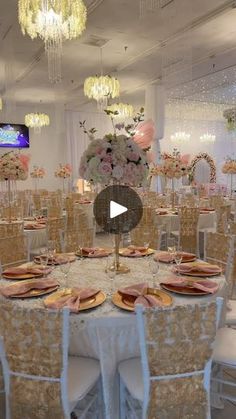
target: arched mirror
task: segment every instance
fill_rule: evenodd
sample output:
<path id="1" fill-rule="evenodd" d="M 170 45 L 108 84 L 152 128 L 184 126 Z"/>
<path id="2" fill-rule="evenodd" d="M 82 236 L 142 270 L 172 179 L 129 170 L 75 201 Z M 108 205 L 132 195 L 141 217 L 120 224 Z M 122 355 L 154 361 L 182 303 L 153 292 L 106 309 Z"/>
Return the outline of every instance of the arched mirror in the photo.
<path id="1" fill-rule="evenodd" d="M 212 183 L 216 183 L 216 167 L 213 159 L 206 153 L 200 153 L 191 161 L 190 166 L 191 171 L 195 182 L 201 184 Z"/>

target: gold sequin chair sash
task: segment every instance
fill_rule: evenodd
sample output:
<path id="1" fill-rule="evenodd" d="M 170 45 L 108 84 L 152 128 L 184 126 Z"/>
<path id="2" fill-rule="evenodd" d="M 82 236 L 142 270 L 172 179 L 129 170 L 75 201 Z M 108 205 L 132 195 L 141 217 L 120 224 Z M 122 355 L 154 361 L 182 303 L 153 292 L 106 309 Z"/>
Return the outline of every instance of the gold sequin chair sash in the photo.
<path id="1" fill-rule="evenodd" d="M 133 245 L 140 246 L 144 246 L 148 242 L 150 247 L 154 249 L 159 249 L 160 245 L 161 229 L 162 228 L 158 229 L 156 218 L 157 220 L 156 214 L 154 208 L 148 207 L 143 207 L 143 213 L 142 218 L 138 226 L 131 231 L 131 240 Z"/>
<path id="2" fill-rule="evenodd" d="M 47 236 L 47 240 L 54 241 L 54 242 L 56 246 L 56 250 L 57 252 L 61 252 L 61 231 L 64 231 L 65 227 L 65 221 L 63 217 L 58 217 L 53 218 L 48 218 L 46 224 Z"/>
<path id="3" fill-rule="evenodd" d="M 200 304 L 195 304 L 165 308 L 144 309 L 141 305 L 136 306 L 137 322 L 141 353 L 143 384 L 144 393 L 142 406 L 143 410 L 142 418 L 151 419 L 175 418 L 194 419 L 203 419 L 210 418 L 209 388 L 212 352 L 215 336 L 222 303 L 222 299 L 217 299 L 220 301 Z M 130 398 L 126 398 L 131 402 Z"/>
<path id="4" fill-rule="evenodd" d="M 235 240 L 234 236 L 219 233 L 207 232 L 206 231 L 204 241 L 205 245 L 204 254 L 204 258 L 207 262 L 215 264 L 219 266 L 222 270 L 225 275 L 228 286 L 228 295 L 230 296 L 232 292 L 233 282 L 233 273 L 234 251 Z"/>
<path id="5" fill-rule="evenodd" d="M 195 207 L 183 207 L 179 209 L 179 221 L 180 225 L 179 238 L 179 244 L 185 252 L 187 251 L 198 255 L 199 251 L 198 246 L 198 227 L 199 213 L 199 209 Z"/>
<path id="6" fill-rule="evenodd" d="M 76 252 L 78 251 L 80 247 L 93 247 L 94 245 L 95 229 L 93 228 L 84 228 L 86 229 L 81 228 L 77 229 L 74 228 L 70 229 L 66 229 L 64 233 L 61 234 L 61 247 L 64 253 L 65 252 Z"/>
<path id="7" fill-rule="evenodd" d="M 0 307 L 0 334 L 3 338 L 6 356 L 6 361 L 2 355 L 1 357 L 6 385 L 7 412 L 10 414 L 11 419 L 46 419 L 57 418 L 62 419 L 69 418 L 69 409 L 67 397 L 67 386 L 66 382 L 67 372 L 67 365 L 69 318 L 69 314 L 68 309 L 57 311 L 51 311 L 37 308 L 33 310 L 20 307 L 8 301 L 2 301 Z"/>
<path id="8" fill-rule="evenodd" d="M 24 229 L 24 224 L 22 220 L 22 222 L 16 221 L 18 222 L 12 222 L 0 223 L 0 236 L 1 238 L 13 236 L 23 235 Z"/>

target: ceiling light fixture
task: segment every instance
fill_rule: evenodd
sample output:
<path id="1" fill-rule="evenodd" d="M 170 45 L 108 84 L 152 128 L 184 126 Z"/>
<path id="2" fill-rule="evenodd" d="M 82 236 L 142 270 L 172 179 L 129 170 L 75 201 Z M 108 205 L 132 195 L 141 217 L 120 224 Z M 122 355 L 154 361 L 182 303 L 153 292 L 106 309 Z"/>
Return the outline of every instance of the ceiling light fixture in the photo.
<path id="1" fill-rule="evenodd" d="M 190 134 L 183 131 L 179 131 L 179 132 L 174 133 L 176 134 L 171 135 L 171 140 L 172 142 L 181 143 L 185 143 L 189 141 L 191 136 Z"/>
<path id="2" fill-rule="evenodd" d="M 18 9 L 19 21 L 23 34 L 27 34 L 33 39 L 37 37 L 41 38 L 45 44 L 45 49 L 48 59 L 49 80 L 54 83 L 61 81 L 61 70 L 62 44 L 64 40 L 71 40 L 79 37 L 85 29 L 87 17 L 87 10 L 85 5 L 82 0 L 19 0 L 18 5 Z"/>
<path id="3" fill-rule="evenodd" d="M 113 112 L 113 117 L 117 119 L 124 120 L 130 118 L 132 118 L 134 113 L 134 109 L 132 105 L 127 104 L 123 103 L 115 103 L 108 106 L 107 105 L 107 110 Z"/>
<path id="4" fill-rule="evenodd" d="M 50 122 L 50 119 L 48 115 L 43 113 L 31 113 L 25 115 L 25 124 L 26 126 L 34 129 L 35 133 L 39 133 L 41 132 L 41 128 L 45 126 L 49 126 Z"/>
<path id="5" fill-rule="evenodd" d="M 206 133 L 207 134 L 202 134 L 204 135 L 200 136 L 200 142 L 203 143 L 214 143 L 216 139 L 216 136 L 212 134 Z"/>
<path id="6" fill-rule="evenodd" d="M 98 75 L 86 78 L 84 84 L 84 93 L 89 99 L 93 99 L 97 101 L 98 107 L 101 110 L 107 108 L 107 103 L 109 98 L 117 98 L 120 94 L 120 84 L 117 78 L 107 75 L 103 76 L 102 48 L 100 48 L 101 70 L 101 74 L 99 77 Z"/>

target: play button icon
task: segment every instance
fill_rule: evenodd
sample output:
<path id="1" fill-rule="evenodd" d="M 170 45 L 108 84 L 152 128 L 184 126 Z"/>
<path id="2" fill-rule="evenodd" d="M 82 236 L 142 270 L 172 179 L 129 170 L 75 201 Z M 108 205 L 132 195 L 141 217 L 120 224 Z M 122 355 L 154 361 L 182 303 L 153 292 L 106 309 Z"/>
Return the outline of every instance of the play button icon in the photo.
<path id="1" fill-rule="evenodd" d="M 124 206 L 117 203 L 118 202 L 110 201 L 110 218 L 114 218 L 128 211 L 127 207 L 124 207 Z"/>
<path id="2" fill-rule="evenodd" d="M 94 203 L 94 215 L 97 223 L 104 231 L 115 234 L 122 234 L 127 233 L 137 226 L 142 217 L 143 211 L 142 202 L 138 194 L 130 187 L 121 185 L 115 185 L 113 186 L 109 186 L 100 192 L 97 196 Z"/>

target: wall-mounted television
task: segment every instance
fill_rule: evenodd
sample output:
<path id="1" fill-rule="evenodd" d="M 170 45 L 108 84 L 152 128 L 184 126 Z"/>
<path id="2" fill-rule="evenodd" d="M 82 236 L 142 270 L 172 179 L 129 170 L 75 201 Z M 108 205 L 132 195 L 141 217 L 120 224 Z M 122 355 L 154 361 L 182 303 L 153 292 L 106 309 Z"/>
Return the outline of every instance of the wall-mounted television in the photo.
<path id="1" fill-rule="evenodd" d="M 22 124 L 21 124 L 0 123 L 0 147 L 17 148 L 28 148 L 29 146 L 29 131 L 28 127 Z"/>

